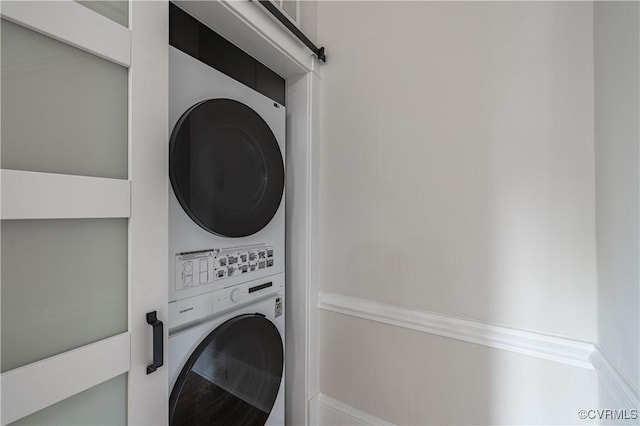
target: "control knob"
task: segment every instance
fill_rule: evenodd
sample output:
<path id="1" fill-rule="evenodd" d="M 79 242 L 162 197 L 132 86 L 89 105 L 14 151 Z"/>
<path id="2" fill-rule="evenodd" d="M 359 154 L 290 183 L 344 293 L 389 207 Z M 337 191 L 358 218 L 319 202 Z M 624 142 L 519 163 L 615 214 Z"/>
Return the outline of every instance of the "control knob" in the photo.
<path id="1" fill-rule="evenodd" d="M 241 300 L 243 296 L 242 293 L 242 291 L 240 289 L 236 288 L 237 289 L 233 289 L 230 293 L 230 300 L 233 302 L 237 302 Z"/>

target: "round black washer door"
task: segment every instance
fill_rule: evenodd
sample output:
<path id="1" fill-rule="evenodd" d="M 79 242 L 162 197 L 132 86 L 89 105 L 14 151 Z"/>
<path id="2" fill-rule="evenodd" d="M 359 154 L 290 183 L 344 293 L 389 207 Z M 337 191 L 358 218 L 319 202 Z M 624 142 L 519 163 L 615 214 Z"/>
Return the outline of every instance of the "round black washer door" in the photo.
<path id="1" fill-rule="evenodd" d="M 258 314 L 238 316 L 225 322 L 208 335 L 192 354 L 183 368 L 170 395 L 169 420 L 171 426 L 187 425 L 191 426 L 240 425 L 254 426 L 264 425 L 275 402 L 282 379 L 284 358 L 283 343 L 278 330 L 272 322 Z"/>
<path id="2" fill-rule="evenodd" d="M 266 226 L 274 216 L 280 204 L 284 188 L 284 167 L 282 155 L 277 141 L 269 126 L 253 109 L 238 101 L 227 99 L 209 99 L 194 105 L 183 114 L 174 127 L 170 140 L 170 179 L 175 195 L 185 211 L 200 227 L 214 234 L 230 237 L 240 237 L 254 234 Z"/>

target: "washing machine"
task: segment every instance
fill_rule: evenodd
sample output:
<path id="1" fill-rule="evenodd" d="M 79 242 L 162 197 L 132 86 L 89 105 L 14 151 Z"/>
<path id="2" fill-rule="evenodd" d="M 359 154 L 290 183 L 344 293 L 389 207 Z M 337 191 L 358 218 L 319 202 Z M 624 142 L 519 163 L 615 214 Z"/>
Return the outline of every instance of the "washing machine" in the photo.
<path id="1" fill-rule="evenodd" d="M 229 288 L 221 289 L 171 304 L 169 315 L 169 356 L 170 398 L 169 417 L 171 426 L 260 425 L 284 425 L 284 275 L 280 275 L 243 283 Z"/>
<path id="2" fill-rule="evenodd" d="M 171 45 L 169 51 L 169 116 L 171 129 L 169 162 L 171 187 L 169 205 L 169 303 L 270 276 L 284 273 L 285 210 L 284 205 L 285 170 L 285 107 Z"/>

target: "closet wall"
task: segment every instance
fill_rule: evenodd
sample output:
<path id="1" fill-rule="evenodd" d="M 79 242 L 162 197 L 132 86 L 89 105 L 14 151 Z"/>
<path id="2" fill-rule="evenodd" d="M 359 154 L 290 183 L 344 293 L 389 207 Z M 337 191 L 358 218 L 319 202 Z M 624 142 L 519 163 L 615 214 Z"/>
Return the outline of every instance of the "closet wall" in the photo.
<path id="1" fill-rule="evenodd" d="M 589 343 L 597 340 L 597 293 L 595 231 L 593 11 L 592 3 L 556 2 L 549 3 L 319 2 L 317 34 L 332 55 L 322 70 L 320 172 L 320 391 L 335 409 L 337 402 L 396 424 L 579 423 L 578 410 L 597 406 L 597 378 L 588 361 Z M 560 356 L 555 357 L 546 337 L 559 336 Z"/>

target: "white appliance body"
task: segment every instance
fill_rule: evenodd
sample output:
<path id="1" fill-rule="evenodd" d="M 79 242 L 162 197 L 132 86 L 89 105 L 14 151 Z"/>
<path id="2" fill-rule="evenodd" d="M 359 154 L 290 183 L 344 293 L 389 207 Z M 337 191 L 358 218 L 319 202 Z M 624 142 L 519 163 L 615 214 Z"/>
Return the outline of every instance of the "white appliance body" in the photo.
<path id="1" fill-rule="evenodd" d="M 176 385 L 183 386 L 185 375 L 194 370 L 198 381 L 203 377 L 228 391 L 228 395 L 217 400 L 242 399 L 252 406 L 251 410 L 266 412 L 266 425 L 284 425 L 284 352 L 285 330 L 284 301 L 284 274 L 257 280 L 186 299 L 170 304 L 169 321 L 169 374 L 172 405 L 178 404 Z M 218 343 L 210 338 L 234 321 L 243 320 L 252 319 L 262 326 L 273 324 L 277 330 L 271 340 L 262 347 L 244 347 L 245 341 L 256 342 L 256 335 L 250 336 L 254 332 L 264 336 L 264 331 L 245 328 L 246 332 L 232 332 L 230 338 L 220 338 L 226 343 Z M 272 365 L 281 365 L 281 376 L 269 374 L 246 361 L 243 357 L 250 358 L 248 352 L 258 353 L 255 358 Z M 184 410 L 195 412 L 202 407 L 202 402 L 182 402 Z M 240 359 L 225 353 L 225 349 L 237 345 L 243 350 L 234 352 L 241 355 Z M 271 386 L 271 395 L 266 397 L 255 389 Z M 185 367 L 198 351 L 202 353 L 192 368 Z M 216 362 L 209 361 L 198 367 L 201 358 L 208 357 Z M 203 395 L 203 400 L 215 400 L 216 396 Z M 221 352 L 209 355 L 211 348 Z M 242 412 L 236 408 L 230 407 L 231 412 Z M 274 381 L 279 379 L 279 383 L 274 389 Z M 276 398 L 270 410 L 268 406 Z M 206 344 L 208 349 L 201 350 Z M 244 424 L 241 419 L 238 424 Z"/>
<path id="2" fill-rule="evenodd" d="M 284 273 L 285 245 L 285 206 L 284 191 L 274 216 L 262 229 L 251 235 L 236 237 L 228 237 L 212 233 L 195 223 L 178 201 L 173 188 L 170 188 L 169 204 L 169 301 L 172 302 L 269 276 Z M 198 103 L 211 99 L 228 99 L 237 101 L 251 108 L 266 122 L 277 141 L 284 166 L 285 144 L 285 107 L 177 49 L 169 46 L 169 109 L 170 129 L 174 128 L 185 112 Z"/>

